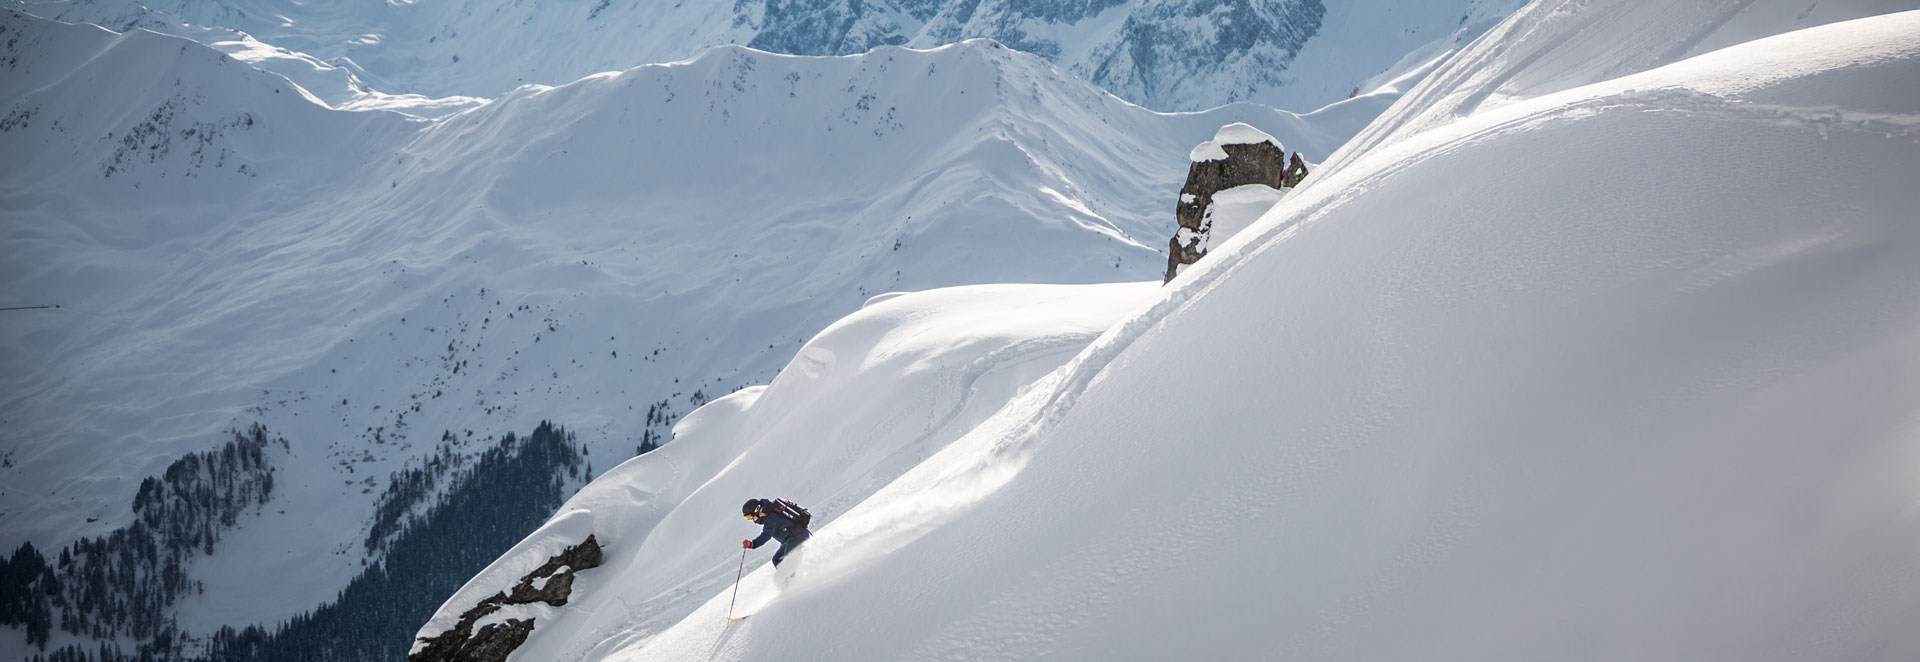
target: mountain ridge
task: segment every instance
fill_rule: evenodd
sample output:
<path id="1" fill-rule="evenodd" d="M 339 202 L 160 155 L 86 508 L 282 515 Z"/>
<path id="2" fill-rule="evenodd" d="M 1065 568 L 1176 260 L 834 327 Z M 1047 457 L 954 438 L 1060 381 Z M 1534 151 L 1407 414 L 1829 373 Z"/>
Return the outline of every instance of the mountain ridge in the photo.
<path id="1" fill-rule="evenodd" d="M 492 97 L 524 84 L 557 84 L 602 71 L 687 59 L 714 46 L 737 44 L 793 55 L 849 55 L 894 45 L 928 48 L 973 38 L 990 38 L 1036 54 L 1133 102 L 1158 110 L 1192 111 L 1245 100 L 1304 112 L 1344 98 L 1407 51 L 1450 35 L 1473 34 L 1523 4 L 1517 0 L 1455 0 L 1445 3 L 1403 1 L 1377 12 L 1360 12 L 1315 0 L 1269 3 L 1250 0 L 1107 0 L 1064 4 L 1004 0 L 937 2 L 918 0 L 818 0 L 793 2 L 702 0 L 680 3 L 530 5 L 515 3 L 480 12 L 444 2 L 358 3 L 345 12 L 277 1 L 12 0 L 53 19 L 155 29 L 191 36 L 327 89 L 330 104 L 365 98 L 367 103 L 436 115 L 471 103 L 456 96 Z M 292 52 L 237 44 L 257 40 Z M 1291 66 L 1296 55 L 1308 58 L 1304 69 Z M 404 93 L 451 99 L 433 103 Z"/>

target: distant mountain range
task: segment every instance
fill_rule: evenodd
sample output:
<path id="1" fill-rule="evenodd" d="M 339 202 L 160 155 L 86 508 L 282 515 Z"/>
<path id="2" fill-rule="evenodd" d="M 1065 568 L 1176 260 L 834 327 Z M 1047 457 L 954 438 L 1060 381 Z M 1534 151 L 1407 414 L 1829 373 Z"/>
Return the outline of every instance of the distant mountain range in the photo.
<path id="1" fill-rule="evenodd" d="M 675 2 L 519 1 L 486 6 L 440 0 L 309 3 L 287 0 L 11 0 L 18 6 L 48 18 L 174 33 L 238 50 L 251 38 L 249 58 L 273 59 L 295 79 L 334 69 L 325 87 L 347 86 L 347 75 L 382 93 L 493 97 L 521 84 L 560 84 L 594 73 L 691 58 L 714 46 L 736 44 L 784 54 L 847 55 L 890 44 L 922 48 L 985 37 L 1049 59 L 1073 74 L 1132 102 L 1160 111 L 1195 110 L 1246 100 L 1303 112 L 1339 100 L 1416 48 L 1462 31 L 1476 33 L 1524 3 L 1520 0 L 1391 0 L 1366 4 L 1321 0 L 680 0 Z"/>

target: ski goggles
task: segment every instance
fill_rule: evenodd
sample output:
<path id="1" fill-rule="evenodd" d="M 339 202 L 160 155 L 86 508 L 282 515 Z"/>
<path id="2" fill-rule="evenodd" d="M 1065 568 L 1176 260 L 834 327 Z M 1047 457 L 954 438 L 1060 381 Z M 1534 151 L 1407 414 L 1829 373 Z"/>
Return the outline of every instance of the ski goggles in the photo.
<path id="1" fill-rule="evenodd" d="M 750 514 L 744 514 L 744 518 L 751 521 L 756 519 L 756 515 Z"/>

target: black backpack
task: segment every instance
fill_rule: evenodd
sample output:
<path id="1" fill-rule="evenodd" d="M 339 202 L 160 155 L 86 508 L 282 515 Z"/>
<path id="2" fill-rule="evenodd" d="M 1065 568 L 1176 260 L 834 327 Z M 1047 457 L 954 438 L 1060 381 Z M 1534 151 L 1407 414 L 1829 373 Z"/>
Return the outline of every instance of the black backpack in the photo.
<path id="1" fill-rule="evenodd" d="M 810 523 L 811 516 L 808 510 L 790 501 L 783 499 L 773 499 L 768 502 L 770 506 L 780 514 L 793 522 L 787 531 L 787 535 L 794 535 L 801 531 L 805 531 Z"/>

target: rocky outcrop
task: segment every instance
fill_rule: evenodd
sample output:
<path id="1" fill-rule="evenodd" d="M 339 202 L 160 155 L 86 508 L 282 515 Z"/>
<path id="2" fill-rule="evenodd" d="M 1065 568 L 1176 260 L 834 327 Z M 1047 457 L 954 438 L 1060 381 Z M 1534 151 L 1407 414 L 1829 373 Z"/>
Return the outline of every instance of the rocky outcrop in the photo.
<path id="1" fill-rule="evenodd" d="M 1267 187 L 1277 192 L 1297 185 L 1307 174 L 1307 164 L 1298 152 L 1293 155 L 1289 165 L 1283 146 L 1269 135 L 1247 124 L 1237 123 L 1223 126 L 1212 140 L 1204 142 L 1192 150 L 1190 170 L 1176 205 L 1177 230 L 1170 243 L 1168 264 L 1163 282 L 1170 282 L 1185 265 L 1192 264 L 1205 255 L 1210 245 L 1224 239 L 1253 219 L 1234 218 L 1230 228 L 1223 228 L 1214 199 L 1223 192 L 1251 185 Z M 1261 199 L 1242 190 L 1236 197 L 1242 200 Z"/>
<path id="2" fill-rule="evenodd" d="M 1297 186 L 1308 174 L 1307 165 L 1299 152 L 1295 152 L 1292 156 L 1289 164 L 1281 177 L 1281 187 L 1290 189 Z"/>
<path id="3" fill-rule="evenodd" d="M 571 596 L 575 574 L 582 570 L 599 566 L 602 561 L 601 549 L 594 536 L 589 535 L 582 543 L 567 548 L 519 580 L 511 589 L 494 594 L 463 614 L 454 627 L 432 638 L 423 638 L 408 658 L 409 662 L 502 662 L 529 637 L 534 628 L 534 618 L 487 618 L 510 606 L 542 604 L 552 607 L 565 606 Z"/>

